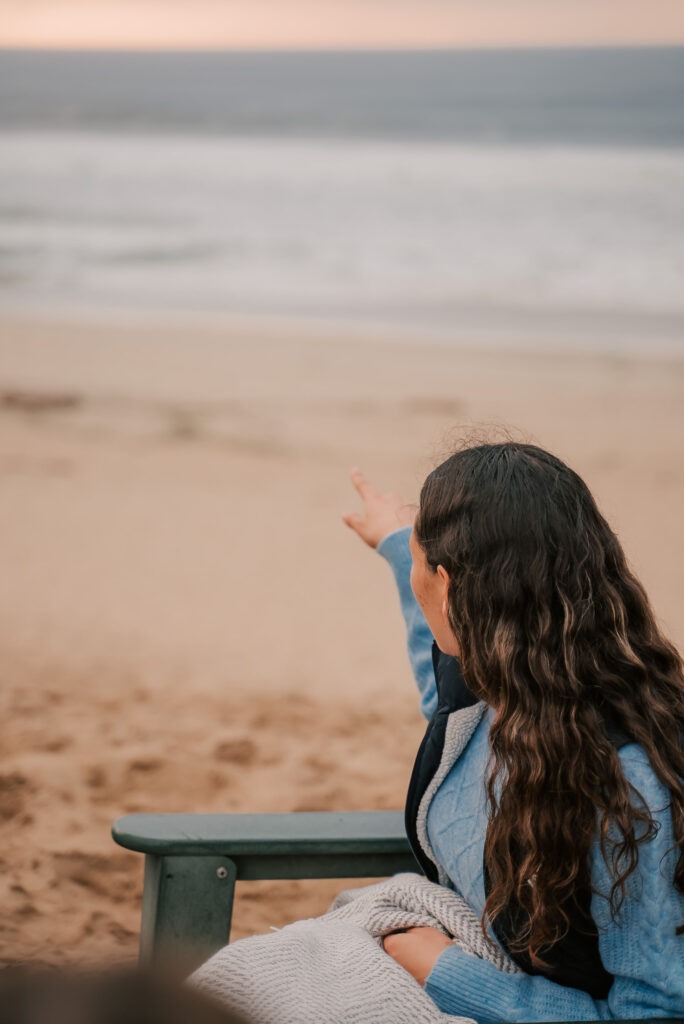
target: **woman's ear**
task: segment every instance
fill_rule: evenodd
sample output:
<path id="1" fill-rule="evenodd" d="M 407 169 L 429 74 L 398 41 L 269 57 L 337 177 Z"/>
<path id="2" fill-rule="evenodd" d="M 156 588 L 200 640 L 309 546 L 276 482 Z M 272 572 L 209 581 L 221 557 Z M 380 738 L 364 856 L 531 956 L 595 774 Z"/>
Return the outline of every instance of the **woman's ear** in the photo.
<path id="1" fill-rule="evenodd" d="M 441 594 L 442 598 L 441 608 L 443 617 L 446 622 L 449 622 L 448 609 L 449 605 L 448 600 L 449 587 L 450 583 L 450 578 L 446 570 L 442 565 L 437 565 L 437 574 L 440 581 L 442 592 Z"/>
<path id="2" fill-rule="evenodd" d="M 438 565 L 436 571 L 441 600 L 441 610 L 444 626 L 440 633 L 439 637 L 435 634 L 440 649 L 446 654 L 456 657 L 460 657 L 460 645 L 453 631 L 451 623 L 449 601 L 449 591 L 451 580 L 449 574 L 442 565 Z"/>

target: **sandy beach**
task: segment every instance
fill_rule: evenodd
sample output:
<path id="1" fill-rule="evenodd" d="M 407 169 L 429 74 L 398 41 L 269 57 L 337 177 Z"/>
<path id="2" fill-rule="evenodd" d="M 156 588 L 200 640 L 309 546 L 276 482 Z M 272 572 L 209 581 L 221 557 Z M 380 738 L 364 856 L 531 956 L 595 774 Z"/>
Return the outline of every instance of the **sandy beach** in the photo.
<path id="1" fill-rule="evenodd" d="M 0 541 L 3 584 L 0 590 L 1 721 L 0 762 L 0 961 L 103 962 L 133 960 L 137 947 L 143 860 L 114 846 L 108 832 L 115 817 L 134 811 L 231 811 L 400 808 L 422 728 L 405 653 L 402 626 L 390 570 L 339 521 L 356 500 L 346 474 L 357 463 L 381 489 L 398 490 L 415 503 L 423 476 L 474 426 L 485 436 L 504 430 L 553 450 L 583 474 L 620 537 L 669 635 L 680 647 L 684 641 L 684 596 L 680 537 L 684 495 L 684 359 L 662 357 L 481 351 L 429 344 L 272 325 L 139 326 L 6 318 L 0 327 Z M 239 886 L 233 935 L 246 935 L 324 910 L 339 882 L 273 882 Z"/>

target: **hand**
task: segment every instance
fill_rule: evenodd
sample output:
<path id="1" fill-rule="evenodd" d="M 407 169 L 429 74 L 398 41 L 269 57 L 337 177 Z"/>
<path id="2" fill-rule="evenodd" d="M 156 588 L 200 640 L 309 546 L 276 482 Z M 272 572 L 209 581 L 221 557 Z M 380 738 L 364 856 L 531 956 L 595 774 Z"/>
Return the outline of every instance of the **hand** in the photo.
<path id="1" fill-rule="evenodd" d="M 449 938 L 437 929 L 429 927 L 415 927 L 402 932 L 386 935 L 383 944 L 385 951 L 423 987 L 435 963 L 441 954 L 452 942 Z"/>
<path id="2" fill-rule="evenodd" d="M 363 500 L 363 513 L 346 513 L 342 518 L 346 525 L 356 532 L 362 540 L 372 548 L 376 548 L 381 541 L 390 533 L 406 525 L 412 525 L 415 515 L 415 508 L 407 505 L 399 494 L 393 493 L 382 494 L 373 487 L 361 471 L 355 468 L 350 473 L 351 482 Z"/>

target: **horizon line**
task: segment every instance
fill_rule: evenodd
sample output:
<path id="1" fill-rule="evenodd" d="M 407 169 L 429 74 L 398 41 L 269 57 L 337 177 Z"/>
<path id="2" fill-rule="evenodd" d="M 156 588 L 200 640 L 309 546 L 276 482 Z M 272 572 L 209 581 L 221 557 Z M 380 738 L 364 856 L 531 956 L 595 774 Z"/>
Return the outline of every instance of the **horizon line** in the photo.
<path id="1" fill-rule="evenodd" d="M 584 50 L 623 50 L 684 49 L 684 35 L 681 40 L 669 40 L 643 42 L 629 41 L 557 42 L 465 43 L 455 43 L 424 46 L 412 46 L 385 44 L 299 46 L 259 45 L 205 45 L 201 44 L 188 46 L 136 44 L 105 44 L 94 43 L 32 45 L 26 44 L 0 43 L 0 53 L 17 52 L 50 53 L 58 52 L 159 53 L 248 53 L 277 54 L 390 53 L 436 53 L 470 51 L 487 52 L 491 51 Z"/>

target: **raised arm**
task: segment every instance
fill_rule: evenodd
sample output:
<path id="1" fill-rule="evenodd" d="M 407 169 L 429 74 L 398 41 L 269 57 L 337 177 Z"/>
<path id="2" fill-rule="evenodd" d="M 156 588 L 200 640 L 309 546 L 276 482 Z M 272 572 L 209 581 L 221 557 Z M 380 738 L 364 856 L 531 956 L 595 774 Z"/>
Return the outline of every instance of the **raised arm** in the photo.
<path id="1" fill-rule="evenodd" d="M 347 513 L 342 519 L 370 547 L 374 549 L 388 561 L 394 574 L 407 631 L 407 645 L 410 662 L 420 694 L 422 712 L 429 720 L 436 706 L 437 698 L 432 653 L 433 638 L 422 612 L 415 600 L 410 586 L 411 561 L 409 538 L 415 510 L 406 504 L 398 494 L 378 492 L 359 470 L 352 470 L 351 480 L 363 503 L 363 511 L 359 513 Z"/>

